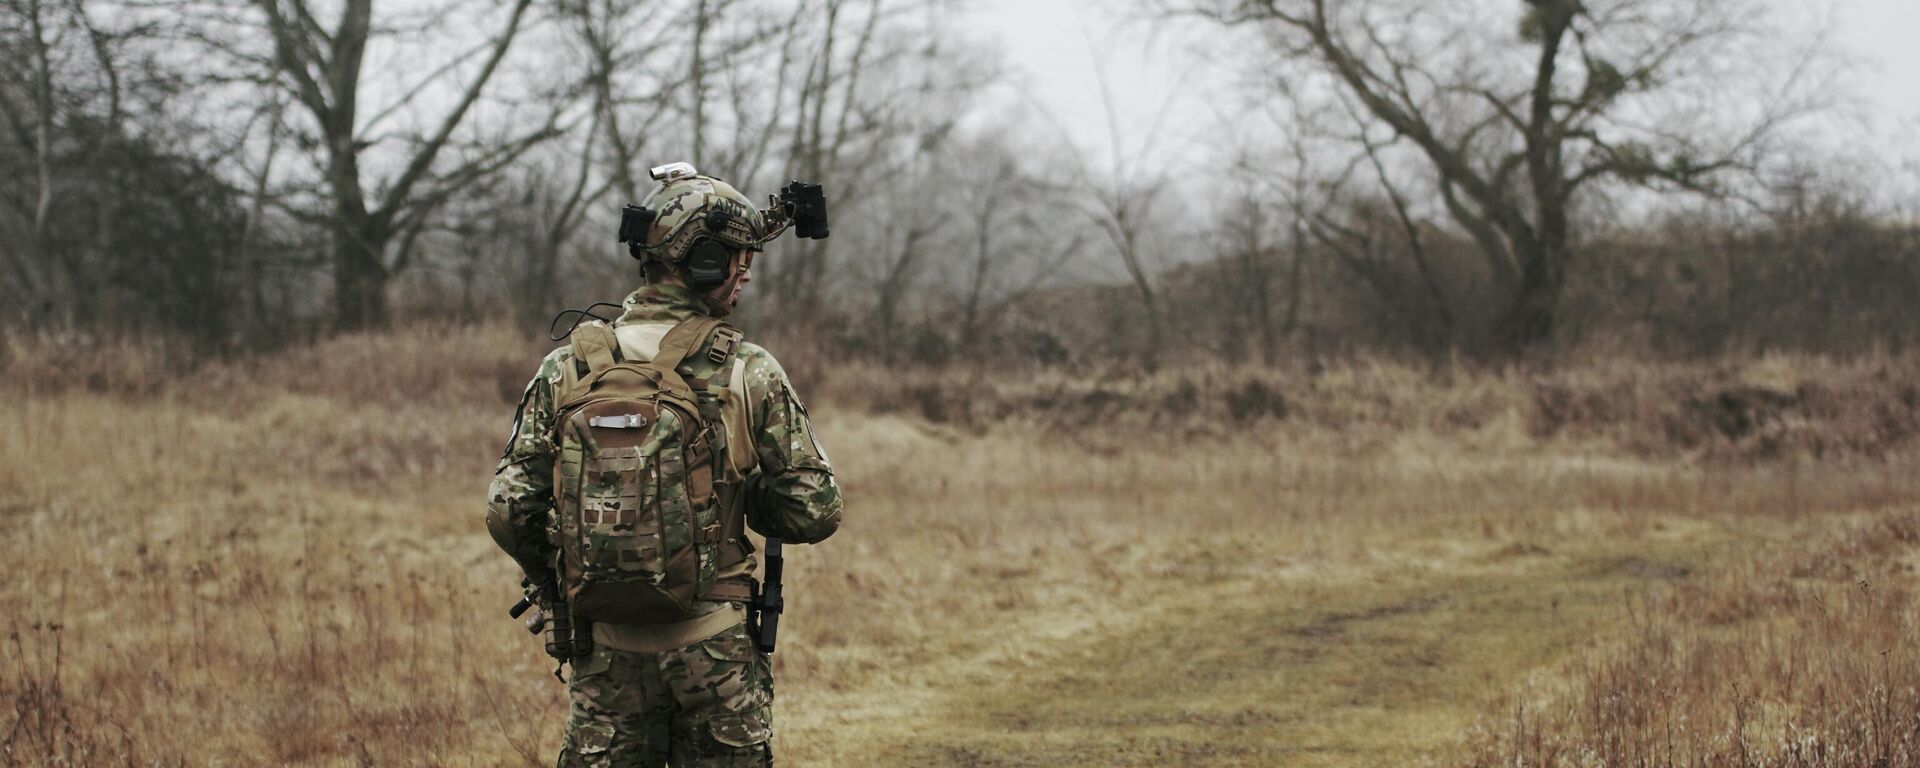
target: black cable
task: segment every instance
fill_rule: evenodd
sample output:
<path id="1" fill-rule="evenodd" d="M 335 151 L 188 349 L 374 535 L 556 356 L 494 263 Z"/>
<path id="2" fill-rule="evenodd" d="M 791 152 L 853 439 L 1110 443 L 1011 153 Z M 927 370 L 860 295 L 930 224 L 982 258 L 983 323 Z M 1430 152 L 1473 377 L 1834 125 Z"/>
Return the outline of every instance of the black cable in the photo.
<path id="1" fill-rule="evenodd" d="M 601 306 L 605 306 L 617 309 L 623 309 L 622 305 L 605 302 L 597 302 L 584 309 L 571 309 L 563 310 L 554 317 L 549 326 L 549 333 L 550 341 L 559 341 L 568 337 L 576 327 L 590 317 L 603 322 L 612 322 L 613 318 L 606 318 L 592 313 L 594 309 Z M 567 331 L 556 335 L 553 331 L 560 323 L 562 319 L 570 314 L 579 316 L 570 326 Z"/>

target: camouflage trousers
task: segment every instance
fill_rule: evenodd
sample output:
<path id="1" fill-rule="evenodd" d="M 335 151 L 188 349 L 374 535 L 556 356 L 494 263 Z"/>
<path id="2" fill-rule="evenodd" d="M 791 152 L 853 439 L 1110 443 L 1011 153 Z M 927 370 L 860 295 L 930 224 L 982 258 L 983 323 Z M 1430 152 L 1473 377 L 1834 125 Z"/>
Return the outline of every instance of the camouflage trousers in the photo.
<path id="1" fill-rule="evenodd" d="M 624 652 L 596 645 L 590 657 L 575 664 L 569 688 L 571 703 L 565 743 L 558 761 L 560 768 L 702 768 L 771 765 L 771 721 L 772 685 L 770 661 L 754 647 L 743 623 L 710 639 L 678 650 L 656 653 Z"/>

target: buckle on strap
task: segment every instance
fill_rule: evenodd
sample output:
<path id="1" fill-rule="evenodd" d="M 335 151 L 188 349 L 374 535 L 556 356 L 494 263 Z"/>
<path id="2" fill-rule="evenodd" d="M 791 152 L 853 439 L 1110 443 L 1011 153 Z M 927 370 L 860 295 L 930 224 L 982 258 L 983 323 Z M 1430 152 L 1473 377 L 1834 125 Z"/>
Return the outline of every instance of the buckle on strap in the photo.
<path id="1" fill-rule="evenodd" d="M 708 359 L 715 364 L 723 364 L 733 354 L 743 337 L 743 333 L 731 328 L 722 328 L 715 333 L 713 341 L 708 351 Z"/>

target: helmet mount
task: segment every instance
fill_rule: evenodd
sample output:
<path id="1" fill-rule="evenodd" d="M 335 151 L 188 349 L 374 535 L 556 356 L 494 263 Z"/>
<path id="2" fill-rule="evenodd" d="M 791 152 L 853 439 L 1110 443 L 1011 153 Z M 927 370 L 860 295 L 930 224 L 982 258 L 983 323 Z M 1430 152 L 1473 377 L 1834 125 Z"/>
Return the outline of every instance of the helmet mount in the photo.
<path id="1" fill-rule="evenodd" d="M 704 252 L 702 276 L 715 274 L 710 268 L 712 247 L 700 247 L 708 241 L 727 250 L 761 250 L 764 245 L 791 227 L 801 239 L 823 239 L 828 237 L 827 206 L 822 184 L 793 181 L 776 196 L 770 196 L 768 207 L 756 209 L 746 197 L 717 177 L 702 175 L 690 163 L 676 162 L 650 168 L 650 177 L 662 183 L 640 203 L 623 206 L 617 241 L 628 245 L 630 254 L 639 261 L 658 261 L 679 272 L 692 267 L 696 251 Z"/>

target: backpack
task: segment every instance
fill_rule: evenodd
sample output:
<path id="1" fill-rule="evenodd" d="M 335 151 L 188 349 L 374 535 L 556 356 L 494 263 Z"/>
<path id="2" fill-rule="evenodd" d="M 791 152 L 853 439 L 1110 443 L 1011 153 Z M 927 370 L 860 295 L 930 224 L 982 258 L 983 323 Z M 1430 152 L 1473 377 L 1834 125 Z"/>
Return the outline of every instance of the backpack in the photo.
<path id="1" fill-rule="evenodd" d="M 696 317 L 675 325 L 662 339 L 658 354 L 650 361 L 622 361 L 619 340 L 606 322 L 579 324 L 569 336 L 573 357 L 556 394 L 554 490 L 559 581 L 576 620 L 621 624 L 664 624 L 694 618 L 696 601 L 748 601 L 753 586 L 747 569 L 736 568 L 751 555 L 741 508 L 735 501 L 743 479 L 729 461 L 718 390 L 724 387 L 741 334 L 716 318 Z M 715 576 L 731 569 L 736 575 L 724 580 Z"/>

